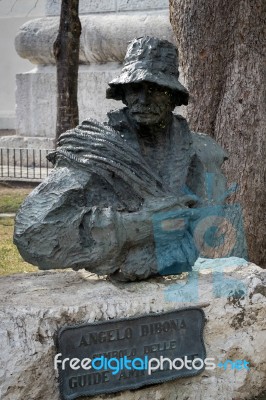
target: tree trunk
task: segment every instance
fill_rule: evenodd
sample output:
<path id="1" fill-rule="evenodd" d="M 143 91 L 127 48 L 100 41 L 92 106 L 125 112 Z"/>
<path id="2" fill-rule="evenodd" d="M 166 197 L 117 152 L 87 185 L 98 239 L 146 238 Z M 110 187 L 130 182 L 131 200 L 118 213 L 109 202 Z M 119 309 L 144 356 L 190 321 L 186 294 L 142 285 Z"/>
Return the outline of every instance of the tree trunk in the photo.
<path id="1" fill-rule="evenodd" d="M 78 13 L 79 0 L 62 0 L 59 31 L 57 38 L 54 44 L 54 54 L 56 59 L 57 71 L 57 114 L 56 139 L 58 139 L 61 133 L 76 126 L 79 121 L 77 96 L 78 80 L 79 54 L 79 46 L 80 42 L 81 26 Z"/>
<path id="2" fill-rule="evenodd" d="M 266 104 L 266 66 L 265 62 L 266 46 L 266 0 L 210 0 L 206 1 L 196 0 L 170 0 L 170 10 L 171 22 L 176 35 L 178 47 L 180 52 L 180 63 L 183 70 L 185 82 L 191 96 L 191 100 L 186 112 L 190 125 L 193 130 L 207 133 L 214 137 L 229 153 L 230 157 L 225 166 L 225 172 L 229 183 L 235 182 L 239 183 L 239 189 L 233 201 L 241 204 L 244 210 L 245 228 L 250 260 L 261 266 L 266 266 L 265 219 L 266 204 L 265 187 L 265 152 Z"/>

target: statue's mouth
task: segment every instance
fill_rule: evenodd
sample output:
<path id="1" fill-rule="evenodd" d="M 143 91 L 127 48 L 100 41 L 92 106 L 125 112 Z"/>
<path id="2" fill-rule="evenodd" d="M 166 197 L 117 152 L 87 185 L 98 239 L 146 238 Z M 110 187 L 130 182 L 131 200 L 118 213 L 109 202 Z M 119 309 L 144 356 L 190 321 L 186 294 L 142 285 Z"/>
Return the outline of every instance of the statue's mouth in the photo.
<path id="1" fill-rule="evenodd" d="M 152 115 L 157 115 L 157 113 L 153 111 L 149 110 L 150 111 L 142 111 L 138 110 L 136 111 L 132 111 L 133 114 L 135 114 L 147 116 Z"/>

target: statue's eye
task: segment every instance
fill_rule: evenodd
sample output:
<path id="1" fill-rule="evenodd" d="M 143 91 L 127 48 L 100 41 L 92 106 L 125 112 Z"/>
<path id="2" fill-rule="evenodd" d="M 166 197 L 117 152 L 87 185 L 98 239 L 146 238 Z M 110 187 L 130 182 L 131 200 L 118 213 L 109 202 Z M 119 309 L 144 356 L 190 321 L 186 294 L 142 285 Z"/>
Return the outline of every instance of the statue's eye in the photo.
<path id="1" fill-rule="evenodd" d="M 165 89 L 160 87 L 154 86 L 156 87 L 150 87 L 149 89 L 149 93 L 161 94 L 162 93 L 166 90 Z"/>
<path id="2" fill-rule="evenodd" d="M 136 84 L 134 85 L 128 86 L 127 89 L 127 93 L 130 94 L 134 94 L 138 93 L 140 89 L 139 87 L 140 86 Z"/>

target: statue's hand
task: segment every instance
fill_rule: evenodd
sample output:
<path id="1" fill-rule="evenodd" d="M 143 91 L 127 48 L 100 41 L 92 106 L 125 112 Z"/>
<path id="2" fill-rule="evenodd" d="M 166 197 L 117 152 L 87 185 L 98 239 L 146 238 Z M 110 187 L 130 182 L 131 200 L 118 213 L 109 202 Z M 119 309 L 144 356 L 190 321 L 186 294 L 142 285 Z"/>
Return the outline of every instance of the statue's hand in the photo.
<path id="1" fill-rule="evenodd" d="M 153 224 L 155 220 L 166 221 L 166 228 L 170 230 L 177 230 L 177 225 L 175 224 L 181 224 L 180 219 L 182 219 L 183 226 L 178 226 L 180 230 L 180 235 L 183 236 L 183 234 L 187 228 L 190 220 L 193 219 L 196 214 L 196 210 L 188 207 L 192 205 L 192 201 L 194 205 L 196 196 L 185 195 L 177 197 L 171 196 L 158 198 L 152 197 L 146 199 L 141 210 L 137 212 L 129 213 L 121 213 L 117 215 L 123 228 L 123 235 L 119 235 L 127 241 L 135 244 L 138 243 L 144 243 L 145 240 L 150 240 L 153 236 Z M 178 218 L 178 222 L 174 220 Z"/>

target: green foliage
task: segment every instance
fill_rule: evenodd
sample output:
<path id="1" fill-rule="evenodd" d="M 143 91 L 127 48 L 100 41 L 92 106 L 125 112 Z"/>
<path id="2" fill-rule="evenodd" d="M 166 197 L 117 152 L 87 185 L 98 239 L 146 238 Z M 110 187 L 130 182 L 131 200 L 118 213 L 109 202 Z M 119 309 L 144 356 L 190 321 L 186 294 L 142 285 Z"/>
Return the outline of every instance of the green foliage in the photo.
<path id="1" fill-rule="evenodd" d="M 0 188 L 0 213 L 10 213 L 17 212 L 18 209 L 21 204 L 25 198 L 32 190 L 33 189 L 17 188 L 15 189 L 11 188 Z"/>
<path id="2" fill-rule="evenodd" d="M 8 275 L 16 273 L 31 272 L 37 271 L 37 268 L 25 262 L 20 255 L 16 247 L 13 243 L 13 238 L 14 222 L 13 218 L 4 218 L 0 216 L 0 275 Z M 32 188 L 14 188 L 2 183 L 0 186 L 0 213 L 15 213 L 25 198 L 32 190 Z"/>
<path id="3" fill-rule="evenodd" d="M 13 235 L 14 223 L 13 219 L 9 218 L 0 218 L 0 275 L 8 275 L 16 273 L 31 272 L 37 271 L 37 268 L 25 262 L 20 255 L 16 247 L 13 243 Z"/>

